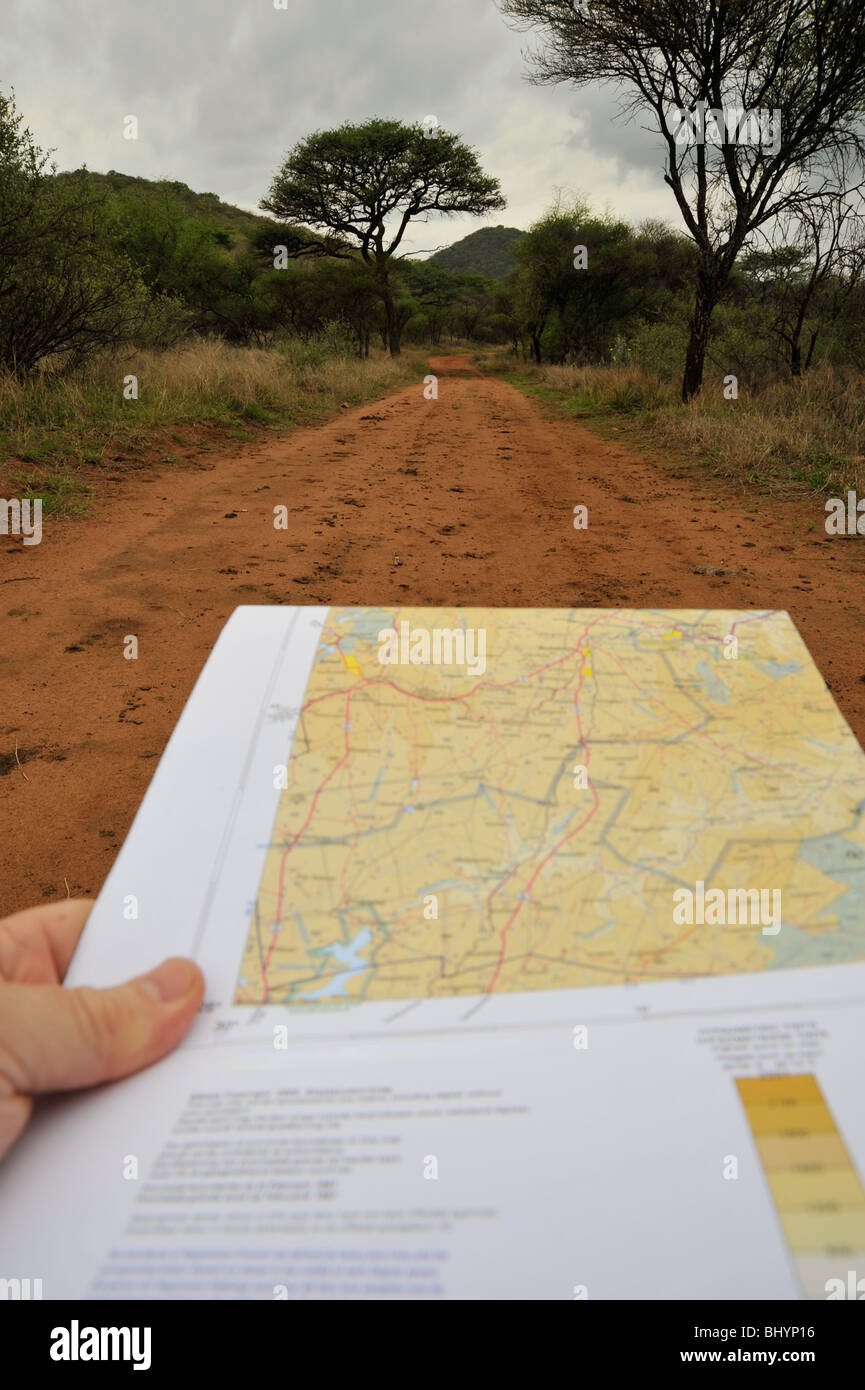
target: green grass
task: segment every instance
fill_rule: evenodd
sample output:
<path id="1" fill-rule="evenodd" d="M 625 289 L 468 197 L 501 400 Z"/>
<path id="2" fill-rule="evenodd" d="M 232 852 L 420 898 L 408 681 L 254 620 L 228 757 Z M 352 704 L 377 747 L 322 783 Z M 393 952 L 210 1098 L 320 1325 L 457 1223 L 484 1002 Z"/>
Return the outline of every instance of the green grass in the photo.
<path id="1" fill-rule="evenodd" d="M 424 375 L 428 352 L 409 347 L 395 360 L 378 351 L 363 361 L 326 343 L 291 343 L 272 349 L 237 348 L 218 340 L 197 340 L 165 352 L 127 350 L 99 358 L 75 374 L 37 373 L 22 382 L 10 376 L 0 379 L 0 482 L 22 487 L 25 481 L 34 496 L 42 496 L 46 512 L 59 516 L 80 515 L 96 489 L 101 491 L 99 472 L 115 472 L 144 463 L 177 463 L 176 444 L 196 453 L 209 451 L 219 436 L 248 443 L 265 432 L 286 430 L 325 419 L 342 406 L 363 404 Z M 124 380 L 132 374 L 138 378 L 138 400 L 124 399 Z M 76 475 L 84 469 L 91 475 L 87 481 Z"/>
<path id="2" fill-rule="evenodd" d="M 721 384 L 708 369 L 704 391 L 686 406 L 679 399 L 679 383 L 636 368 L 615 365 L 590 367 L 536 365 L 517 361 L 499 349 L 478 353 L 475 365 L 571 417 L 590 420 L 598 433 L 637 448 L 664 452 L 682 466 L 697 466 L 765 491 L 802 491 L 841 496 L 850 488 L 865 496 L 865 374 L 819 367 L 797 381 L 776 379 L 753 391 L 741 390 L 738 400 L 725 400 Z"/>
<path id="3" fill-rule="evenodd" d="M 43 472 L 37 477 L 29 473 L 12 473 L 9 477 L 16 495 L 22 500 L 27 498 L 34 500 L 41 498 L 43 515 L 59 518 L 81 515 L 88 510 L 92 496 L 92 486 L 71 472 Z"/>

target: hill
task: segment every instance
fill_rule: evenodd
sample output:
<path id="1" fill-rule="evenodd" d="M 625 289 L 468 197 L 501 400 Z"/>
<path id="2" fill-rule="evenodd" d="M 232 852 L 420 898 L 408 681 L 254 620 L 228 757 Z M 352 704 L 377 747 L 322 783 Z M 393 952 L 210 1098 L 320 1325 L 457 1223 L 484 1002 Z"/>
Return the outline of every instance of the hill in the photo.
<path id="1" fill-rule="evenodd" d="M 511 252 L 512 245 L 525 234 L 521 230 L 500 225 L 481 228 L 428 258 L 429 262 L 456 272 L 479 274 L 491 279 L 502 279 L 514 269 L 517 263 Z"/>
<path id="2" fill-rule="evenodd" d="M 78 178 L 84 173 L 91 188 L 129 208 L 137 208 L 139 217 L 144 208 L 161 209 L 160 217 L 178 218 L 199 224 L 206 232 L 210 240 L 224 247 L 239 250 L 252 246 L 269 247 L 274 239 L 286 241 L 285 233 L 278 222 L 267 214 L 249 211 L 223 201 L 214 192 L 195 192 L 183 182 L 165 179 L 154 180 L 110 170 L 105 174 L 88 170 L 62 171 L 54 176 L 59 180 Z M 313 231 L 305 229 L 297 234 L 300 240 L 317 241 L 321 238 Z"/>
<path id="3" fill-rule="evenodd" d="M 164 180 L 151 180 L 110 170 L 104 174 L 87 170 L 87 177 L 91 186 L 109 193 L 133 193 L 143 197 L 169 199 L 186 216 L 201 219 L 215 231 L 222 232 L 232 238 L 241 237 L 251 242 L 266 228 L 272 228 L 276 225 L 273 219 L 263 214 L 253 213 L 224 202 L 213 192 L 197 193 L 180 181 Z M 55 176 L 62 179 L 79 176 L 81 171 L 65 171 Z"/>

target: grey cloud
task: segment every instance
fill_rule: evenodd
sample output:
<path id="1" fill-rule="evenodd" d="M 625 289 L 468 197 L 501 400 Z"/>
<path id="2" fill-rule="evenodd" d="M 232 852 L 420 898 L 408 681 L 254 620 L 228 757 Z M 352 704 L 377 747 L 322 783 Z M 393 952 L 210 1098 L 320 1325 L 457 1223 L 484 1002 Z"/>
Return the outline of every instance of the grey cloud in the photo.
<path id="1" fill-rule="evenodd" d="M 5 0 L 0 22 L 0 89 L 16 88 L 20 108 L 42 147 L 54 147 L 59 167 L 113 168 L 154 178 L 171 177 L 245 207 L 256 207 L 289 146 L 312 130 L 378 114 L 413 121 L 431 113 L 477 148 L 483 167 L 500 179 L 510 206 L 488 220 L 524 226 L 544 212 L 557 186 L 573 187 L 626 217 L 664 216 L 674 220 L 674 209 L 661 181 L 662 160 L 656 144 L 633 124 L 613 120 L 620 102 L 613 90 L 535 87 L 525 80 L 524 38 L 506 25 L 492 0 L 289 0 L 288 10 L 274 10 L 273 0 L 64 0 Z M 409 250 L 446 244 L 481 224 L 461 217 L 414 227 Z M 122 120 L 131 113 L 140 119 L 140 140 L 122 139 Z"/>

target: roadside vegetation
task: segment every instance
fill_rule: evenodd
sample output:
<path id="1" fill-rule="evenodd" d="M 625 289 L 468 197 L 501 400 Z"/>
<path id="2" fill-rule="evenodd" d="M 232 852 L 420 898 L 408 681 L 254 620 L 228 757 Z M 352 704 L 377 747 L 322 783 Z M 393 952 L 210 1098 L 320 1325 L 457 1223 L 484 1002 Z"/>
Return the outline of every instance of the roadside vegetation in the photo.
<path id="1" fill-rule="evenodd" d="M 265 348 L 241 347 L 216 338 L 195 339 L 167 349 L 127 347 L 103 352 L 72 372 L 38 373 L 21 378 L 8 373 L 0 383 L 0 483 L 16 496 L 41 496 L 46 514 L 60 516 L 79 515 L 107 480 L 130 468 L 178 463 L 183 457 L 231 447 L 232 441 L 251 440 L 269 432 L 317 422 L 345 406 L 361 404 L 424 375 L 427 353 L 412 348 L 396 359 L 375 348 L 369 357 L 359 358 L 336 330 L 314 339 Z M 133 374 L 141 385 L 138 400 L 126 400 L 117 385 Z"/>
<path id="2" fill-rule="evenodd" d="M 409 225 L 429 222 L 433 246 L 450 215 L 487 217 L 507 206 L 499 183 L 455 132 L 376 117 L 309 135 L 288 151 L 253 213 L 177 182 L 87 171 L 57 172 L 8 94 L 0 98 L 0 488 L 44 496 L 46 510 L 68 516 L 85 509 L 94 490 L 129 467 L 179 462 L 223 443 L 307 423 L 425 375 L 427 353 L 466 344 L 483 364 L 567 412 L 759 488 L 865 492 L 865 160 L 859 117 L 865 102 L 865 19 L 837 38 L 850 7 L 837 0 L 812 10 L 792 0 L 758 4 L 746 20 L 740 6 L 653 5 L 560 6 L 550 0 L 500 0 L 504 15 L 538 34 L 535 79 L 557 83 L 617 82 L 655 123 L 667 154 L 664 176 L 682 217 L 679 229 L 654 219 L 633 226 L 582 195 L 561 193 L 529 229 L 487 225 L 426 260 L 404 252 Z M 742 140 L 728 130 L 683 140 L 706 92 L 747 91 L 758 75 L 762 104 L 785 115 L 774 139 Z M 653 62 L 632 69 L 634 22 Z M 661 96 L 679 92 L 685 106 L 668 110 Z"/>
<path id="3" fill-rule="evenodd" d="M 776 494 L 810 492 L 843 497 L 849 489 L 865 496 L 865 373 L 823 365 L 797 380 L 776 377 L 743 391 L 736 400 L 727 399 L 719 380 L 705 386 L 697 398 L 683 405 L 676 379 L 637 366 L 533 365 L 497 348 L 476 353 L 476 365 L 505 379 L 568 416 L 589 421 L 598 432 L 636 447 L 654 450 L 685 465 L 698 466 L 752 488 Z"/>

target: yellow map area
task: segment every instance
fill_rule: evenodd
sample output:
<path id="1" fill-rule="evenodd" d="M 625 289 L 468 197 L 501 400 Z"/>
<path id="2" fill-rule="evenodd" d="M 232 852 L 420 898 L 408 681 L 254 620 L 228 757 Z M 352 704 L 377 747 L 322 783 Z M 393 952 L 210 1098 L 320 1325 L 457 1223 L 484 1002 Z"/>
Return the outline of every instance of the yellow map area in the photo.
<path id="1" fill-rule="evenodd" d="M 603 985 L 865 959 L 865 756 L 838 711 L 792 622 L 785 613 L 597 610 L 330 609 L 309 679 L 241 966 L 235 1003 L 305 1006 Z M 752 924 L 676 923 L 674 892 L 710 888 L 781 890 L 782 913 L 773 935 Z M 395 635 L 387 665 L 379 659 L 387 630 Z M 484 656 L 469 667 L 483 632 Z"/>

